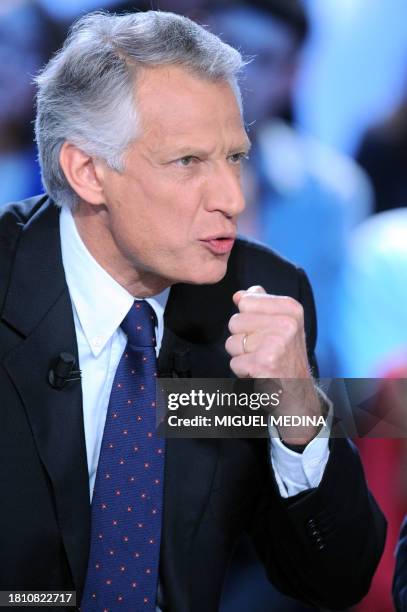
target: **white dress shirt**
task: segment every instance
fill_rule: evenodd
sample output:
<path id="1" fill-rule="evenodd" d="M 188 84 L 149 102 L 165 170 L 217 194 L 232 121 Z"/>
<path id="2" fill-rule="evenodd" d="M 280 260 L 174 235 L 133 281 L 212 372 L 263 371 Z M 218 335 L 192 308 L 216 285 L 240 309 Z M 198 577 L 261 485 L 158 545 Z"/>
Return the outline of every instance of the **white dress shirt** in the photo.
<path id="1" fill-rule="evenodd" d="M 90 493 L 92 497 L 108 404 L 114 376 L 127 341 L 126 336 L 119 326 L 136 298 L 118 283 L 97 263 L 84 244 L 78 232 L 71 212 L 63 208 L 60 217 L 60 230 L 63 266 L 72 303 L 79 358 L 79 366 L 82 371 L 83 410 Z M 297 453 L 284 446 L 278 438 L 271 437 L 271 461 L 281 496 L 288 497 L 316 486 L 320 483 L 329 455 L 327 431 L 321 430 L 318 436 L 310 442 L 302 454 Z M 164 312 L 169 293 L 168 289 L 147 300 L 157 315 L 156 339 L 158 356 L 162 341 Z"/>

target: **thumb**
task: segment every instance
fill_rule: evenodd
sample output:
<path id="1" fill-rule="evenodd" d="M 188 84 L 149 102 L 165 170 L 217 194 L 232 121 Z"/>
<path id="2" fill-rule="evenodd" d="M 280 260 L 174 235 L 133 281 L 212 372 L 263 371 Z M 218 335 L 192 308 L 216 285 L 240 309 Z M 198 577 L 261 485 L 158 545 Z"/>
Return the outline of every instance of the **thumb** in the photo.
<path id="1" fill-rule="evenodd" d="M 253 293 L 266 294 L 266 293 L 265 289 L 261 286 L 259 285 L 255 285 L 250 287 L 246 290 L 240 290 L 236 292 L 233 296 L 233 301 L 236 306 L 238 306 L 241 299 L 245 293 L 249 293 L 251 294 Z"/>
<path id="2" fill-rule="evenodd" d="M 253 285 L 255 286 L 251 286 L 248 290 L 247 288 L 247 293 L 257 293 L 266 294 L 266 292 L 264 288 L 262 286 L 258 285 Z"/>

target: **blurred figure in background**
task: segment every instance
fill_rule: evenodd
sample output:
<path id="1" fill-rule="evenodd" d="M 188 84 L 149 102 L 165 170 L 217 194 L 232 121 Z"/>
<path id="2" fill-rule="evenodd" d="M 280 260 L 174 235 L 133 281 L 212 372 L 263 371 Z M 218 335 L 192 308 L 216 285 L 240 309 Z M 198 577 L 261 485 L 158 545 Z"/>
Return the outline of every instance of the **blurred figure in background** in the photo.
<path id="1" fill-rule="evenodd" d="M 33 115 L 33 88 L 31 80 L 56 46 L 58 38 L 57 33 L 36 2 L 29 0 L 13 0 L 0 5 L 0 205 L 13 200 L 17 200 L 42 191 L 40 176 L 36 160 L 36 150 L 34 143 L 32 125 Z"/>
<path id="2" fill-rule="evenodd" d="M 333 147 L 349 154 L 354 154 L 362 136 L 368 127 L 389 113 L 401 100 L 405 83 L 407 49 L 406 0 L 388 0 L 384 2 L 368 0 L 305 0 L 307 11 L 313 25 L 312 34 L 308 42 L 296 94 L 296 112 L 299 123 L 309 133 Z"/>
<path id="3" fill-rule="evenodd" d="M 245 55 L 255 59 L 246 68 L 243 91 L 250 136 L 254 145 L 246 175 L 247 214 L 241 227 L 242 232 L 256 237 L 305 269 L 313 284 L 319 323 L 317 353 L 322 376 L 335 376 L 335 368 L 330 333 L 335 324 L 335 310 L 337 285 L 350 231 L 372 211 L 372 194 L 369 181 L 353 161 L 306 137 L 295 129 L 292 106 L 292 97 L 302 50 L 310 28 L 300 0 L 258 0 L 248 3 L 242 2 L 212 10 L 209 19 L 210 26 L 233 45 L 238 46 Z"/>
<path id="4" fill-rule="evenodd" d="M 339 315 L 335 338 L 339 375 L 345 377 L 383 378 L 380 409 L 385 412 L 402 402 L 399 413 L 406 412 L 406 396 L 400 397 L 400 386 L 394 379 L 407 378 L 407 208 L 400 208 L 378 214 L 363 222 L 353 233 L 340 287 Z M 394 553 L 401 521 L 407 510 L 407 481 L 406 477 L 407 449 L 406 439 L 370 439 L 366 437 L 358 440 L 358 447 L 361 453 L 368 481 L 388 520 L 388 535 L 385 551 L 367 597 L 358 609 L 362 612 L 382 612 L 392 609 L 391 586 L 394 568 Z"/>
<path id="5" fill-rule="evenodd" d="M 401 208 L 375 215 L 361 224 L 351 237 L 349 253 L 341 284 L 340 314 L 336 337 L 336 343 L 340 376 L 351 377 L 381 377 L 407 363 L 407 209 Z"/>
<path id="6" fill-rule="evenodd" d="M 402 104 L 384 121 L 372 127 L 366 134 L 361 144 L 357 157 L 358 161 L 370 177 L 375 191 L 375 211 L 379 212 L 407 205 L 407 97 Z"/>

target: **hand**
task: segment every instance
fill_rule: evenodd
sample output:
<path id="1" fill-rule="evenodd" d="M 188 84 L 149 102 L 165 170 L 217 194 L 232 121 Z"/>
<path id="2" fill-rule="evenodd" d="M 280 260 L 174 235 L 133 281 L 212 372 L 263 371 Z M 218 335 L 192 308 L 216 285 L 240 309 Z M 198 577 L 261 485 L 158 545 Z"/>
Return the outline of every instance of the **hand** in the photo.
<path id="1" fill-rule="evenodd" d="M 237 376 L 242 378 L 269 379 L 282 379 L 282 400 L 276 414 L 286 414 L 302 416 L 321 416 L 321 408 L 318 396 L 315 389 L 308 362 L 305 338 L 303 309 L 300 303 L 289 297 L 269 295 L 261 286 L 254 286 L 245 291 L 237 291 L 232 298 L 240 311 L 229 320 L 229 329 L 232 335 L 227 339 L 225 347 L 231 356 L 230 367 Z M 282 439 L 289 438 L 290 444 L 307 444 L 318 432 L 319 428 L 309 427 L 278 428 Z"/>

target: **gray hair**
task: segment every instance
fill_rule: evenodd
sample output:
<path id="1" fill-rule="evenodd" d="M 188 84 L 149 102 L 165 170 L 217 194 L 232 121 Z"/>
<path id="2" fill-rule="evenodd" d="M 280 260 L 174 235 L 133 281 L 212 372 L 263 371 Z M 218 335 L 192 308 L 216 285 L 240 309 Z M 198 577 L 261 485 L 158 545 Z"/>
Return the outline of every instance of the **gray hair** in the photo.
<path id="1" fill-rule="evenodd" d="M 71 206 L 78 200 L 59 165 L 59 153 L 64 142 L 69 141 L 90 155 L 102 158 L 114 171 L 123 172 L 125 150 L 137 136 L 138 130 L 134 85 L 136 81 L 138 67 L 177 64 L 203 78 L 229 81 L 241 108 L 241 98 L 237 78 L 244 64 L 239 51 L 224 43 L 216 36 L 186 17 L 166 12 L 148 11 L 121 15 L 115 15 L 102 12 L 91 13 L 79 19 L 73 26 L 62 48 L 49 62 L 35 80 L 38 86 L 35 130 L 44 187 L 59 206 Z"/>

